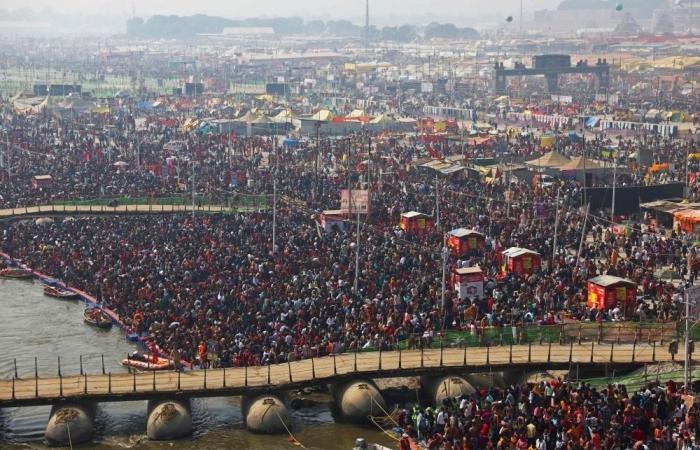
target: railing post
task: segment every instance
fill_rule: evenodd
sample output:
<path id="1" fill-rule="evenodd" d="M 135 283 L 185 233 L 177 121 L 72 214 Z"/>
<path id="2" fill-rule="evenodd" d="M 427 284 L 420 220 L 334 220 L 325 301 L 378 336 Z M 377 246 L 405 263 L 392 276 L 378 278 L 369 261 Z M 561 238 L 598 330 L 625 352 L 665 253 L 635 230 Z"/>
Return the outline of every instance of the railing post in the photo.
<path id="1" fill-rule="evenodd" d="M 357 348 L 355 348 L 354 357 L 354 372 L 357 372 Z"/>
<path id="2" fill-rule="evenodd" d="M 12 382 L 12 400 L 15 400 L 16 396 L 15 395 L 15 378 L 13 375 Z"/>
<path id="3" fill-rule="evenodd" d="M 464 349 L 463 362 L 463 366 L 466 366 L 467 364 L 467 345 L 465 345 Z"/>
<path id="4" fill-rule="evenodd" d="M 652 357 L 652 362 L 656 362 L 656 341 L 653 341 L 653 345 L 652 350 L 653 348 Z"/>
<path id="5" fill-rule="evenodd" d="M 621 326 L 622 325 L 618 326 L 617 340 L 617 344 L 619 345 L 621 341 Z"/>
<path id="6" fill-rule="evenodd" d="M 267 383 L 269 385 L 271 385 L 271 364 L 268 364 Z"/>
<path id="7" fill-rule="evenodd" d="M 442 339 L 441 337 L 440 342 L 440 359 L 439 366 L 442 367 L 443 367 L 443 348 L 444 350 Z"/>
<path id="8" fill-rule="evenodd" d="M 15 357 L 13 360 L 14 370 L 14 377 L 17 378 L 18 378 L 17 362 Z"/>
<path id="9" fill-rule="evenodd" d="M 108 374 L 108 393 L 111 394 L 112 392 L 112 377 L 111 370 Z"/>
<path id="10" fill-rule="evenodd" d="M 490 365 L 490 341 L 487 345 L 487 352 L 486 361 L 486 365 Z"/>
<path id="11" fill-rule="evenodd" d="M 63 397 L 63 385 L 62 376 L 59 376 L 59 393 L 60 397 Z"/>
<path id="12" fill-rule="evenodd" d="M 334 375 L 337 375 L 336 355 L 334 352 L 333 357 L 333 367 Z"/>
<path id="13" fill-rule="evenodd" d="M 152 384 L 153 391 L 156 391 L 156 371 L 154 369 L 153 373 L 153 377 Z M 205 386 L 206 384 L 206 373 L 205 375 Z M 206 386 L 205 387 L 206 389 Z"/>
<path id="14" fill-rule="evenodd" d="M 83 369 L 83 359 L 82 355 L 83 354 L 79 355 L 80 373 L 81 377 L 84 374 Z"/>
<path id="15" fill-rule="evenodd" d="M 634 364 L 635 360 L 636 344 L 636 338 L 635 341 L 633 343 L 633 348 L 632 361 Z"/>
<path id="16" fill-rule="evenodd" d="M 312 371 L 312 380 L 315 380 L 315 364 L 313 356 L 311 359 Z"/>
<path id="17" fill-rule="evenodd" d="M 246 364 L 245 369 L 244 387 L 247 387 L 248 385 L 248 367 Z"/>
<path id="18" fill-rule="evenodd" d="M 105 372 L 105 369 L 104 354 L 101 354 L 101 359 L 102 373 L 104 376 Z"/>
<path id="19" fill-rule="evenodd" d="M 61 377 L 61 371 L 60 356 L 57 357 L 58 375 L 60 379 Z"/>
<path id="20" fill-rule="evenodd" d="M 610 354 L 610 358 L 609 361 L 612 362 L 613 362 L 614 352 L 614 345 L 616 344 L 611 344 Z"/>
<path id="21" fill-rule="evenodd" d="M 512 358 L 513 345 L 511 342 L 509 350 L 509 362 L 511 365 L 513 361 Z"/>
<path id="22" fill-rule="evenodd" d="M 381 343 L 379 347 L 378 358 L 378 370 L 382 370 L 382 352 Z"/>
<path id="23" fill-rule="evenodd" d="M 205 363 L 204 368 L 204 384 L 203 388 L 206 389 L 207 375 L 207 366 Z"/>
<path id="24" fill-rule="evenodd" d="M 181 370 L 178 370 L 177 373 L 177 390 L 180 391 L 181 389 Z"/>
<path id="25" fill-rule="evenodd" d="M 399 352 L 399 359 L 398 368 L 401 369 L 402 369 L 402 350 L 400 344 L 398 348 Z"/>
<path id="26" fill-rule="evenodd" d="M 289 360 L 286 362 L 288 363 L 289 381 L 291 383 L 293 382 L 292 375 L 291 364 Z"/>
<path id="27" fill-rule="evenodd" d="M 550 363 L 551 361 L 551 349 L 552 345 L 551 340 L 550 340 L 548 348 L 547 362 Z"/>
<path id="28" fill-rule="evenodd" d="M 84 379 L 84 393 L 86 396 L 88 392 L 87 383 L 87 374 L 85 374 L 83 375 Z"/>
<path id="29" fill-rule="evenodd" d="M 224 365 L 223 370 L 223 374 L 222 379 L 223 377 L 222 383 L 222 387 L 225 388 L 226 388 L 226 368 Z"/>
<path id="30" fill-rule="evenodd" d="M 423 368 L 424 366 L 424 349 L 422 343 L 421 346 L 421 354 L 420 367 Z"/>
<path id="31" fill-rule="evenodd" d="M 531 363 L 532 361 L 532 357 L 531 359 L 532 354 L 531 353 L 532 347 L 532 343 L 530 340 L 528 343 L 528 363 Z"/>
<path id="32" fill-rule="evenodd" d="M 581 344 L 582 340 L 582 324 L 579 325 L 578 341 L 579 345 Z"/>
<path id="33" fill-rule="evenodd" d="M 133 392 L 136 392 L 136 371 L 133 371 Z"/>
<path id="34" fill-rule="evenodd" d="M 594 361 L 594 347 L 595 343 L 593 340 L 591 343 L 591 350 L 590 359 L 590 363 L 593 363 Z"/>
<path id="35" fill-rule="evenodd" d="M 570 352 L 569 359 L 569 363 L 570 365 L 572 361 L 573 351 L 573 339 L 570 343 Z"/>
<path id="36" fill-rule="evenodd" d="M 38 361 L 36 355 L 34 358 L 34 368 L 35 378 L 38 378 Z"/>

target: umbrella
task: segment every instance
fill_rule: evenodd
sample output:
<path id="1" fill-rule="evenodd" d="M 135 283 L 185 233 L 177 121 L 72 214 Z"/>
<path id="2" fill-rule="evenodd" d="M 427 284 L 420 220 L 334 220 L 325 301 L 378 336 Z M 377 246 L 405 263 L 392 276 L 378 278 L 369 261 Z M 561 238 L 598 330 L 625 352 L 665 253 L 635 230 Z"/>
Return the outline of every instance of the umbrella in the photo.
<path id="1" fill-rule="evenodd" d="M 37 219 L 36 219 L 35 223 L 38 225 L 50 224 L 54 222 L 54 221 L 52 218 L 48 217 L 42 217 Z"/>
<path id="2" fill-rule="evenodd" d="M 113 164 L 113 165 L 117 167 L 125 167 L 129 165 L 129 164 L 123 161 L 118 161 Z"/>

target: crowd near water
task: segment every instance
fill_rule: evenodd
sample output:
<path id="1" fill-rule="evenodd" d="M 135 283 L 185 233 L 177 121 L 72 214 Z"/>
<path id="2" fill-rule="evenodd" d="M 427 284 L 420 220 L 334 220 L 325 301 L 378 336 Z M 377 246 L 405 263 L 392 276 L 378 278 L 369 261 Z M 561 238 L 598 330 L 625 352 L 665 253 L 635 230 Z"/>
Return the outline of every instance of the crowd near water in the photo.
<path id="1" fill-rule="evenodd" d="M 118 317 L 123 330 L 72 329 L 79 303 L 63 303 L 38 296 L 38 283 L 0 280 L 0 310 L 6 319 L 0 343 L 13 349 L 1 357 L 0 373 L 10 378 L 9 363 L 35 353 L 45 362 L 66 350 L 69 360 L 85 353 L 106 356 L 108 367 L 119 372 L 117 361 L 140 345 L 127 343 L 124 333 L 186 370 L 272 365 L 347 352 L 424 348 L 456 336 L 482 343 L 503 330 L 543 330 L 566 324 L 634 323 L 671 329 L 685 319 L 684 296 L 700 274 L 696 227 L 700 222 L 700 104 L 670 95 L 632 92 L 616 101 L 591 94 L 584 79 L 562 79 L 562 89 L 574 93 L 564 102 L 537 95 L 493 95 L 475 89 L 458 92 L 456 81 L 442 93 L 401 89 L 402 73 L 390 80 L 390 70 L 353 71 L 332 61 L 322 70 L 337 71 L 341 92 L 358 104 L 311 93 L 314 83 L 302 82 L 296 93 L 254 95 L 207 92 L 202 95 L 156 95 L 141 88 L 100 100 L 74 91 L 60 101 L 24 93 L 0 101 L 0 252 L 0 269 L 29 268 L 81 292 Z M 325 399 L 293 414 L 299 427 L 289 439 L 246 435 L 230 399 L 194 400 L 195 440 L 169 444 L 181 448 L 283 448 L 304 442 L 309 448 L 348 449 L 359 434 L 404 450 L 420 447 L 435 450 L 688 450 L 700 448 L 700 413 L 690 388 L 677 380 L 661 380 L 633 389 L 622 384 L 594 385 L 562 375 L 542 381 L 478 385 L 470 392 L 432 406 L 402 397 L 388 418 L 396 428 L 388 434 L 335 421 Z M 129 406 L 111 406 L 98 422 L 97 446 L 161 447 L 134 437 L 142 434 Z M 44 411 L 33 409 L 26 418 L 16 409 L 0 414 L 7 439 L 15 445 L 34 444 Z M 110 213 L 29 215 L 31 206 L 94 205 Z M 180 205 L 185 211 L 160 213 L 118 211 L 116 206 Z M 478 288 L 464 293 L 455 283 L 464 268 L 479 272 Z M 370 99 L 361 80 L 373 88 L 380 77 L 399 88 Z M 454 244 L 452 231 L 462 228 L 473 234 L 466 249 Z M 627 287 L 598 297 L 590 281 L 604 291 L 617 283 Z M 528 254 L 527 263 L 511 263 L 514 255 Z M 425 111 L 441 112 L 455 117 L 426 117 Z M 46 321 L 46 333 L 27 333 Z"/>

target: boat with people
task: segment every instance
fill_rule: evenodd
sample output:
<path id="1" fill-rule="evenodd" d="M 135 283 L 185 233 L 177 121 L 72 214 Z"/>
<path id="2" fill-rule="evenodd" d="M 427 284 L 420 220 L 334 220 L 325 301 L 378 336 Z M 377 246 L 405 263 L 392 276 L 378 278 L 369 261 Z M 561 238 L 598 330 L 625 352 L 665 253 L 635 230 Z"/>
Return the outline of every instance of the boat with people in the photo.
<path id="1" fill-rule="evenodd" d="M 113 324 L 111 317 L 106 313 L 102 310 L 98 308 L 87 308 L 84 312 L 84 322 L 89 325 L 99 328 L 106 329 L 111 328 Z"/>
<path id="2" fill-rule="evenodd" d="M 55 286 L 46 285 L 44 288 L 44 295 L 55 298 L 67 300 L 72 300 L 77 299 L 81 296 L 75 292 Z"/>
<path id="3" fill-rule="evenodd" d="M 167 370 L 173 368 L 173 364 L 172 360 L 155 355 L 141 354 L 137 352 L 134 352 L 130 355 L 121 361 L 121 365 L 122 365 L 131 369 L 142 370 Z"/>
<path id="4" fill-rule="evenodd" d="M 381 444 L 373 443 L 371 444 L 366 442 L 365 438 L 356 438 L 354 446 L 352 450 L 393 450 Z"/>
<path id="5" fill-rule="evenodd" d="M 0 277 L 4 278 L 21 279 L 29 279 L 33 277 L 32 272 L 26 269 L 21 268 L 17 267 L 8 267 L 0 270 Z"/>

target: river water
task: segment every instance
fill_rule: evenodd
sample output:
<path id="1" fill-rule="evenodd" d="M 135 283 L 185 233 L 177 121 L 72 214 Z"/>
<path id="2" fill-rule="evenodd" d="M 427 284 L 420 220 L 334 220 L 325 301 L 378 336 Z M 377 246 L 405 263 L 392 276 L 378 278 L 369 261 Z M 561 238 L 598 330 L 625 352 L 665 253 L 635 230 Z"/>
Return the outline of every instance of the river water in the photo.
<path id="1" fill-rule="evenodd" d="M 86 373 L 102 373 L 102 354 L 106 370 L 115 373 L 126 370 L 119 365 L 119 360 L 138 347 L 126 340 L 122 331 L 115 326 L 110 330 L 100 330 L 86 325 L 82 322 L 83 302 L 59 300 L 43 296 L 43 285 L 38 281 L 0 280 L 0 378 L 12 378 L 14 371 L 13 361 L 16 357 L 19 377 L 34 377 L 34 356 L 36 356 L 39 376 L 56 376 L 60 356 L 62 374 L 79 374 L 81 354 Z M 170 442 L 151 442 L 145 436 L 146 402 L 117 402 L 100 404 L 97 413 L 93 443 L 78 448 L 99 450 L 128 448 L 149 449 L 228 449 L 233 450 L 254 449 L 285 450 L 300 448 L 288 442 L 287 436 L 262 436 L 245 431 L 239 397 L 226 398 L 192 399 L 194 433 L 192 438 Z M 336 422 L 332 415 L 329 397 L 322 397 L 318 405 L 292 412 L 294 436 L 308 449 L 349 450 L 358 436 L 394 448 L 396 443 L 378 430 Z M 42 440 L 51 407 L 10 408 L 0 411 L 0 449 L 45 449 Z"/>

